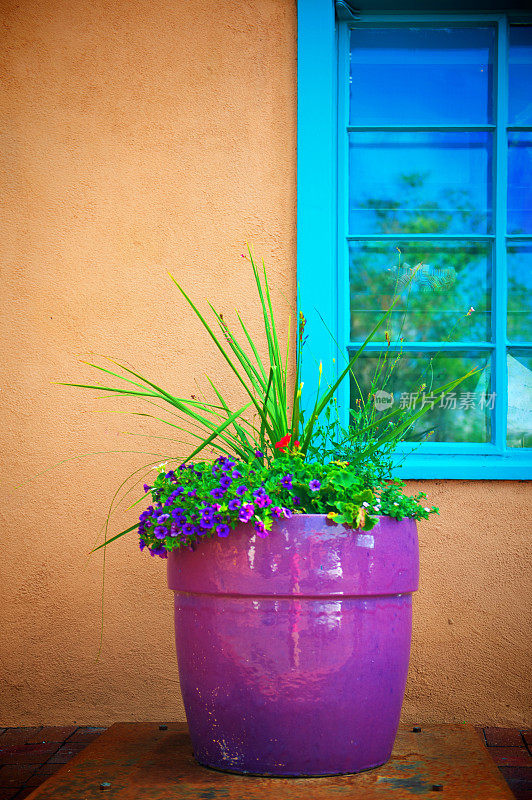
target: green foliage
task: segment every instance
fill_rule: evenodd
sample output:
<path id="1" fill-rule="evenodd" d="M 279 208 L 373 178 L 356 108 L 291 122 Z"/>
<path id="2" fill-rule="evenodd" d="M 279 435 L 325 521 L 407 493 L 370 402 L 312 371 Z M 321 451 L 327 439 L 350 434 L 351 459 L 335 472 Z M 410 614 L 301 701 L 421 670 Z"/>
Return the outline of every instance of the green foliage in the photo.
<path id="1" fill-rule="evenodd" d="M 215 325 L 211 325 L 181 286 L 172 279 L 247 396 L 247 402 L 234 411 L 218 386 L 208 379 L 216 399 L 212 401 L 178 397 L 120 362 L 108 359 L 119 371 L 93 363 L 88 364 L 120 385 L 65 384 L 95 390 L 117 397 L 134 397 L 155 407 L 164 413 L 125 412 L 156 419 L 175 431 L 183 432 L 195 443 L 185 459 L 177 459 L 175 452 L 168 456 L 168 463 L 180 465 L 178 471 L 160 472 L 151 491 L 154 504 L 141 514 L 137 526 L 143 547 L 148 546 L 151 553 L 165 557 L 169 550 L 193 544 L 206 535 L 226 536 L 240 522 L 253 522 L 258 535 L 266 535 L 274 519 L 294 513 L 325 513 L 333 523 L 369 530 L 377 523 L 379 514 L 422 518 L 430 512 L 420 505 L 419 498 L 405 498 L 398 483 L 390 483 L 397 445 L 429 407 L 414 410 L 397 408 L 378 415 L 373 401 L 377 390 L 387 388 L 399 361 L 385 349 L 378 355 L 378 365 L 366 393 L 360 389 L 356 375 L 367 345 L 391 316 L 398 297 L 390 303 L 332 384 L 321 388 L 322 365 L 318 370 L 315 402 L 310 409 L 301 409 L 301 365 L 306 319 L 300 314 L 296 330 L 295 376 L 293 391 L 289 390 L 290 346 L 280 347 L 266 270 L 259 270 L 249 249 L 249 261 L 253 271 L 261 309 L 268 359 L 264 361 L 242 318 L 237 314 L 242 339 L 211 304 Z M 341 427 L 333 397 L 343 380 L 350 379 L 360 392 L 347 429 Z M 437 388 L 435 392 L 449 391 L 473 374 L 474 370 Z M 219 455 L 217 459 L 191 463 L 206 448 Z M 99 545 L 104 547 L 133 528 L 128 529 Z"/>
<path id="2" fill-rule="evenodd" d="M 267 536 L 275 520 L 283 520 L 297 513 L 326 515 L 332 525 L 342 525 L 367 531 L 376 525 L 380 516 L 385 515 L 400 519 L 407 517 L 421 519 L 436 511 L 422 506 L 423 493 L 411 498 L 403 494 L 401 482 L 379 484 L 368 480 L 368 474 L 359 474 L 349 462 L 333 461 L 326 463 L 308 461 L 302 454 L 283 454 L 270 461 L 259 454 L 250 462 L 240 462 L 221 457 L 212 462 L 188 463 L 176 471 L 160 471 L 151 487 L 145 487 L 153 502 L 140 516 L 138 526 L 141 548 L 147 547 L 152 554 L 163 556 L 175 549 L 192 548 L 203 538 L 226 537 L 241 523 L 249 523 L 259 537 Z"/>

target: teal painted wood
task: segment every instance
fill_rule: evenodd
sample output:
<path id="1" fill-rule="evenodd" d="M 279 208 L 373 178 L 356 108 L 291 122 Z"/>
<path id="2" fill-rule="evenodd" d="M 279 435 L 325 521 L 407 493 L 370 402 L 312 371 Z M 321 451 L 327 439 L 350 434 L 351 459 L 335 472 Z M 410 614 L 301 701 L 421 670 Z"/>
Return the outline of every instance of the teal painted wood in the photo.
<path id="1" fill-rule="evenodd" d="M 338 285 L 337 266 L 337 170 L 336 121 L 337 117 L 336 88 L 337 51 L 335 17 L 333 0 L 298 0 L 298 98 L 297 121 L 298 126 L 297 167 L 298 172 L 297 199 L 297 264 L 299 307 L 307 319 L 305 334 L 307 338 L 303 358 L 303 408 L 312 407 L 316 394 L 319 361 L 323 363 L 323 385 L 334 382 L 336 375 L 335 358 L 337 354 L 333 338 L 328 335 L 321 318 L 332 330 L 336 331 Z"/>
<path id="2" fill-rule="evenodd" d="M 495 144 L 495 230 L 494 291 L 492 295 L 493 326 L 492 337 L 495 342 L 494 362 L 492 370 L 493 382 L 493 389 L 496 393 L 496 401 L 493 417 L 493 432 L 495 445 L 502 450 L 506 449 L 507 386 L 506 343 L 507 289 L 506 247 L 507 211 L 507 135 L 506 127 L 508 120 L 508 25 L 505 17 L 501 17 L 498 22 L 496 89 L 496 112 L 497 128 Z"/>
<path id="3" fill-rule="evenodd" d="M 345 366 L 354 353 L 348 351 L 344 344 L 350 339 L 350 312 L 349 261 L 349 179 L 349 154 L 348 137 L 345 133 L 349 119 L 350 70 L 349 59 L 349 25 L 341 24 L 338 33 L 338 208 L 338 278 L 339 285 L 337 325 L 335 335 L 336 341 L 341 345 L 337 349 L 337 357 L 341 366 Z M 345 380 L 337 392 L 337 400 L 340 417 L 345 425 L 349 422 L 350 388 L 349 381 Z"/>
<path id="4" fill-rule="evenodd" d="M 348 125 L 349 81 L 349 31 L 353 24 L 342 22 L 335 24 L 333 4 L 330 0 L 298 0 L 298 277 L 301 308 L 309 321 L 307 354 L 303 369 L 304 397 L 314 397 L 318 362 L 322 361 L 328 380 L 333 380 L 345 360 L 345 348 L 356 348 L 357 342 L 349 342 L 349 270 L 347 242 L 355 240 L 434 239 L 493 241 L 495 249 L 494 288 L 494 337 L 492 342 L 463 342 L 448 344 L 425 342 L 403 343 L 403 349 L 425 351 L 433 349 L 490 351 L 494 354 L 493 379 L 499 402 L 493 420 L 494 441 L 487 444 L 427 443 L 406 458 L 401 477 L 422 478 L 518 479 L 532 478 L 532 450 L 506 449 L 507 376 L 506 369 L 506 190 L 496 192 L 495 229 L 493 234 L 465 236 L 445 235 L 350 235 L 347 228 L 348 206 L 347 168 L 348 164 L 347 132 L 365 130 L 496 130 L 493 124 L 474 126 L 366 126 Z M 498 188 L 506 186 L 507 79 L 505 75 L 508 40 L 508 16 L 500 14 L 393 14 L 363 15 L 361 24 L 455 22 L 464 25 L 490 22 L 498 27 L 497 136 L 495 154 Z M 338 401 L 347 423 L 349 391 L 346 383 L 338 393 Z M 511 343 L 514 349 L 530 347 L 530 343 Z M 518 234 L 507 238 L 529 240 L 532 236 Z M 381 349 L 380 343 L 370 343 L 369 350 Z"/>

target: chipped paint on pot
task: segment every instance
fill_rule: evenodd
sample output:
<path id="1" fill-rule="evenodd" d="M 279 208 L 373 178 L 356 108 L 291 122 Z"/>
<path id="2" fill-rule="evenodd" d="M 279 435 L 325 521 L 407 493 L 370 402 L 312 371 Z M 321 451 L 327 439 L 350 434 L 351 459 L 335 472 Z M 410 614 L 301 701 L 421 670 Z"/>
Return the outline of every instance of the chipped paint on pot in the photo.
<path id="1" fill-rule="evenodd" d="M 390 756 L 399 721 L 407 673 L 411 640 L 412 594 L 418 587 L 419 562 L 416 523 L 411 519 L 398 521 L 384 516 L 370 534 L 334 525 L 322 515 L 295 515 L 289 520 L 276 522 L 266 540 L 250 534 L 250 525 L 239 525 L 227 540 L 209 539 L 201 542 L 195 551 L 172 552 L 168 560 L 168 581 L 175 598 L 175 632 L 181 688 L 196 760 L 207 766 L 235 772 L 276 776 L 309 776 L 356 772 L 383 764 Z"/>

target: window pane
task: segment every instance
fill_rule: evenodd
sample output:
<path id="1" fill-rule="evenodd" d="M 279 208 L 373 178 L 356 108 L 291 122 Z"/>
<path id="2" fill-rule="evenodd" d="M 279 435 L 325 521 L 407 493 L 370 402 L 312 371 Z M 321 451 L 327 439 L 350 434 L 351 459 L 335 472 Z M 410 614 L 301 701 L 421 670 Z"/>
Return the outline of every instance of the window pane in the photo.
<path id="1" fill-rule="evenodd" d="M 491 104 L 495 33 L 494 27 L 474 28 L 431 28 L 418 26 L 414 28 L 401 27 L 387 28 L 358 28 L 351 31 L 350 120 L 352 125 L 443 124 L 490 123 L 493 117 Z"/>
<path id="2" fill-rule="evenodd" d="M 509 123 L 516 125 L 524 125 L 532 123 L 532 26 L 510 26 L 509 68 Z"/>
<path id="3" fill-rule="evenodd" d="M 403 132 L 399 133 L 377 132 L 358 132 L 349 134 L 349 181 L 350 185 L 349 226 L 351 233 L 459 233 L 463 234 L 484 233 L 491 231 L 491 134 L 475 132 Z"/>
<path id="4" fill-rule="evenodd" d="M 509 132 L 508 165 L 508 233 L 532 233 L 532 132 L 518 131 L 520 132 Z"/>
<path id="5" fill-rule="evenodd" d="M 508 338 L 513 341 L 532 341 L 532 242 L 528 243 L 509 243 L 507 260 L 508 268 L 508 308 L 507 331 Z"/>
<path id="6" fill-rule="evenodd" d="M 386 330 L 393 341 L 403 337 L 406 341 L 486 341 L 490 339 L 491 271 L 490 245 L 482 242 L 383 242 L 350 242 L 350 313 L 352 341 L 363 341 L 397 294 L 400 298 L 388 321 L 376 334 L 375 340 L 384 340 Z M 413 268 L 421 264 L 410 284 Z M 468 314 L 471 307 L 475 310 Z"/>
<path id="7" fill-rule="evenodd" d="M 491 394 L 490 383 L 489 355 L 484 352 L 469 351 L 456 353 L 435 353 L 407 352 L 399 356 L 399 361 L 393 365 L 398 355 L 388 351 L 386 367 L 393 366 L 389 380 L 384 383 L 382 378 L 374 382 L 374 374 L 382 362 L 377 355 L 366 353 L 357 360 L 356 375 L 358 386 L 351 378 L 351 408 L 357 409 L 357 401 L 366 403 L 373 382 L 373 391 L 380 389 L 394 396 L 392 404 L 386 404 L 386 398 L 378 394 L 376 409 L 383 405 L 383 409 L 377 412 L 377 418 L 399 407 L 412 412 L 420 409 L 424 405 L 433 406 L 415 424 L 405 437 L 407 441 L 429 440 L 439 442 L 489 442 L 491 435 L 491 413 L 495 397 Z M 434 390 L 476 367 L 486 367 L 462 383 L 453 391 L 437 395 Z M 414 397 L 419 390 L 421 394 L 419 398 Z"/>
<path id="8" fill-rule="evenodd" d="M 508 384 L 507 440 L 508 447 L 532 447 L 532 351 L 510 349 L 507 356 Z"/>

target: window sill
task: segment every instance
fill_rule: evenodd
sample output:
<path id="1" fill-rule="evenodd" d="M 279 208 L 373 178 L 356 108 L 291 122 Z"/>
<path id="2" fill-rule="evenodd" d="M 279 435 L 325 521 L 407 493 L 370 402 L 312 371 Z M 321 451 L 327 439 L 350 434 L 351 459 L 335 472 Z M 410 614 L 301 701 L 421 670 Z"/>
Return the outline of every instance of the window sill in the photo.
<path id="1" fill-rule="evenodd" d="M 434 454 L 417 452 L 407 456 L 397 473 L 398 477 L 402 479 L 452 479 L 483 480 L 532 480 L 532 449 L 513 453 L 486 455 L 455 454 Z"/>

